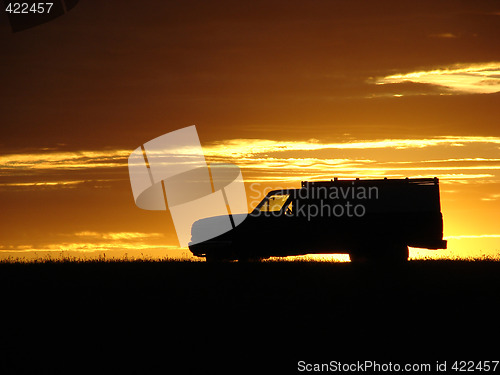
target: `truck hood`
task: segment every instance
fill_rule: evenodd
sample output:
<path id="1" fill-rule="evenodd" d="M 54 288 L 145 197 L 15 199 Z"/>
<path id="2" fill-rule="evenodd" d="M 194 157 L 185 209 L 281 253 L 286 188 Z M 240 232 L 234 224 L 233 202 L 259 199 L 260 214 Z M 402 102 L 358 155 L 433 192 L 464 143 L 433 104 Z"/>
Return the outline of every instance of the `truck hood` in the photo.
<path id="1" fill-rule="evenodd" d="M 191 240 L 190 245 L 192 245 L 217 237 L 234 229 L 228 215 L 222 215 L 220 216 L 210 217 L 198 220 L 193 223 L 191 231 Z M 242 223 L 248 215 L 246 214 L 232 214 L 233 221 L 236 226 Z"/>

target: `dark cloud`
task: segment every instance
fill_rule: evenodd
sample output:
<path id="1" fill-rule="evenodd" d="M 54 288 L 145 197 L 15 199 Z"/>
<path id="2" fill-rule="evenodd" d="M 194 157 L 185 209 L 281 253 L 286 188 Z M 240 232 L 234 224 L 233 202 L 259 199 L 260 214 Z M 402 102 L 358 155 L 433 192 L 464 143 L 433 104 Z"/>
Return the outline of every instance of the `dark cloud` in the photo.
<path id="1" fill-rule="evenodd" d="M 320 107 L 324 122 L 336 123 L 336 117 L 321 103 L 337 101 L 331 108 L 343 107 L 345 99 L 352 98 L 359 107 L 358 99 L 375 95 L 381 90 L 367 84 L 368 77 L 383 76 L 391 73 L 460 62 L 500 60 L 500 17 L 492 13 L 499 10 L 495 2 L 389 2 L 341 1 L 287 2 L 278 1 L 254 2 L 163 2 L 147 1 L 139 3 L 109 2 L 82 3 L 63 18 L 15 35 L 4 29 L 0 41 L 4 55 L 0 66 L 4 74 L 0 77 L 3 120 L 3 147 L 52 147 L 59 142 L 86 149 L 109 145 L 131 147 L 166 131 L 194 123 L 210 126 L 219 136 L 239 125 L 242 129 L 248 124 L 287 116 L 288 112 L 300 119 L 311 115 L 314 122 L 316 106 Z M 458 38 L 430 38 L 429 35 L 451 33 Z"/>

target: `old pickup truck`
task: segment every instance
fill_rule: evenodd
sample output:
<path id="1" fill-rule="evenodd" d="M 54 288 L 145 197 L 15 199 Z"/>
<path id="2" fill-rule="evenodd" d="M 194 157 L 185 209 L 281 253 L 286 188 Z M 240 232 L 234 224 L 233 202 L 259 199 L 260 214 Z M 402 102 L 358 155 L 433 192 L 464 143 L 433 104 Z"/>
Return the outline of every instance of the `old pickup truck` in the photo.
<path id="1" fill-rule="evenodd" d="M 241 224 L 233 229 L 214 238 L 197 243 L 193 240 L 202 229 L 217 222 L 218 217 L 207 218 L 196 221 L 192 226 L 192 242 L 188 245 L 194 256 L 205 257 L 207 261 L 260 259 L 311 254 L 349 254 L 351 261 L 401 262 L 409 259 L 408 246 L 429 249 L 445 249 L 447 244 L 443 237 L 443 219 L 440 203 L 439 180 L 435 178 L 405 179 L 372 179 L 340 180 L 335 178 L 329 181 L 301 182 L 301 188 L 270 191 Z"/>

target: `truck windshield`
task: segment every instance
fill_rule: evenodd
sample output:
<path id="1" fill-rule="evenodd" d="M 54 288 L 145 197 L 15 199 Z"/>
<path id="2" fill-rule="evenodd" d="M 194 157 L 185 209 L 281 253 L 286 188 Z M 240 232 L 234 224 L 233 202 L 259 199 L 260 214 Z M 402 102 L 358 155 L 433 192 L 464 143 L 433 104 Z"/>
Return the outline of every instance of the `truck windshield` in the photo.
<path id="1" fill-rule="evenodd" d="M 283 207 L 283 206 L 289 198 L 289 194 L 276 194 L 270 196 L 266 198 L 266 200 L 262 206 L 260 207 L 260 211 L 263 212 L 271 212 L 280 211 Z"/>

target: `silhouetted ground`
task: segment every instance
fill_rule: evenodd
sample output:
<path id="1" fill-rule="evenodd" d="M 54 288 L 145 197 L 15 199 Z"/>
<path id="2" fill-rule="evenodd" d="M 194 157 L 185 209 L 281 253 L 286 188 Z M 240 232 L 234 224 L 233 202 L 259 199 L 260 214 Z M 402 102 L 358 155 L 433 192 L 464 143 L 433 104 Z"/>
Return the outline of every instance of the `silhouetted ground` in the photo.
<path id="1" fill-rule="evenodd" d="M 499 360 L 500 261 L 432 261 L 412 261 L 398 268 L 341 263 L 313 262 L 283 262 L 209 264 L 202 262 L 162 261 L 117 261 L 21 263 L 0 263 L 2 331 L 0 338 L 3 372 L 28 371 L 39 374 L 61 371 L 70 374 L 83 369 L 90 373 L 102 372 L 111 373 L 134 369 L 139 373 L 217 373 L 225 370 L 237 374 L 250 370 L 254 373 L 296 373 L 298 360 L 312 362 L 382 360 L 394 362 L 434 363 L 438 360 Z"/>

